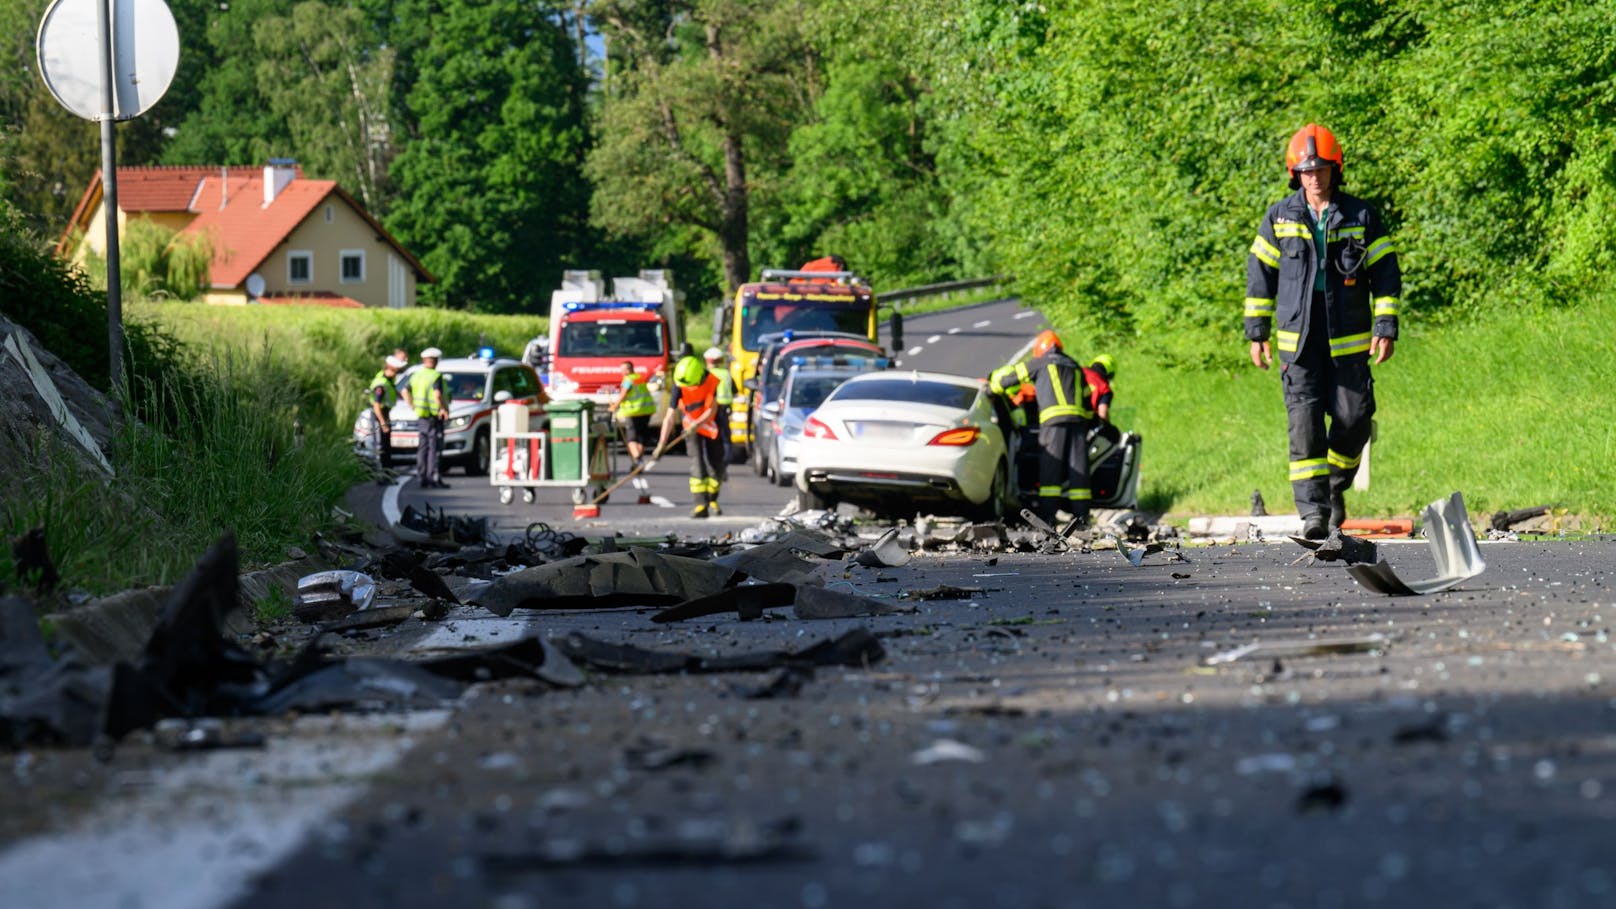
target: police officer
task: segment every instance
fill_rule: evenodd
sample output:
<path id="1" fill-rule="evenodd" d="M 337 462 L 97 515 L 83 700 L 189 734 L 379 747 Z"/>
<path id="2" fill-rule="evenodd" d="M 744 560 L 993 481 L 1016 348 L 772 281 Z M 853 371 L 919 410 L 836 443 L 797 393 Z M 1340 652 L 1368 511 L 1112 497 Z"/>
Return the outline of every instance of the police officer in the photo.
<path id="1" fill-rule="evenodd" d="M 718 387 L 715 398 L 717 406 L 716 424 L 720 429 L 720 435 L 724 445 L 724 457 L 727 464 L 729 453 L 729 437 L 730 413 L 735 393 L 735 386 L 731 372 L 724 363 L 725 357 L 723 352 L 716 346 L 707 349 L 704 354 L 705 367 L 718 378 Z"/>
<path id="2" fill-rule="evenodd" d="M 383 367 L 373 378 L 367 390 L 376 428 L 376 457 L 378 466 L 385 468 L 390 446 L 390 414 L 399 397 L 396 382 L 397 375 L 408 363 L 395 355 L 386 357 Z"/>
<path id="3" fill-rule="evenodd" d="M 718 502 L 720 488 L 725 477 L 724 447 L 716 418 L 718 378 L 706 369 L 702 360 L 690 356 L 679 360 L 674 372 L 676 397 L 664 420 L 655 458 L 665 449 L 669 441 L 676 416 L 682 423 L 691 457 L 689 488 L 695 501 L 692 517 L 705 518 L 720 514 Z"/>
<path id="4" fill-rule="evenodd" d="M 1261 221 L 1248 257 L 1244 322 L 1252 363 L 1266 370 L 1272 363 L 1272 346 L 1278 344 L 1289 427 L 1289 474 L 1305 537 L 1320 540 L 1345 520 L 1344 494 L 1356 474 L 1375 410 L 1370 367 L 1392 358 L 1398 333 L 1401 286 L 1398 260 L 1387 232 L 1372 206 L 1341 191 L 1344 154 L 1333 133 L 1311 123 L 1294 134 L 1287 149 L 1286 167 L 1294 194 L 1272 205 Z"/>
<path id="5" fill-rule="evenodd" d="M 1092 496 L 1089 478 L 1087 432 L 1093 416 L 1083 370 L 1079 363 L 1064 353 L 1059 336 L 1054 332 L 1046 329 L 1035 338 L 1030 360 L 1012 366 L 1021 366 L 1013 374 L 1024 384 L 1030 377 L 1037 408 L 1039 455 L 1038 513 L 1047 520 L 1054 520 L 1062 507 L 1080 524 L 1087 524 Z"/>
<path id="6" fill-rule="evenodd" d="M 441 480 L 439 464 L 448 414 L 448 399 L 444 377 L 436 368 L 442 352 L 433 346 L 421 352 L 422 365 L 413 372 L 403 392 L 404 398 L 415 410 L 419 429 L 416 475 L 421 486 L 429 488 L 448 488 L 448 484 Z"/>

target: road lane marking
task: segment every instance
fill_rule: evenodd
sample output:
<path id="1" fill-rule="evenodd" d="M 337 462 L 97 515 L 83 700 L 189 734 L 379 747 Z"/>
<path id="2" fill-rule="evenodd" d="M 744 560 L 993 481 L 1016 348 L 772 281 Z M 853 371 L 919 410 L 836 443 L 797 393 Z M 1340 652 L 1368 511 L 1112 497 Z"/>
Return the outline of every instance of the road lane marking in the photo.
<path id="1" fill-rule="evenodd" d="M 383 496 L 382 509 L 384 518 L 390 526 L 399 523 L 402 515 L 399 505 L 399 498 L 403 485 L 412 478 L 408 475 L 398 477 L 387 489 Z"/>
<path id="2" fill-rule="evenodd" d="M 942 336 L 940 335 L 931 335 L 926 341 L 927 344 L 933 344 L 940 340 Z"/>
<path id="3" fill-rule="evenodd" d="M 1015 314 L 1012 319 L 1018 319 L 1016 320 L 1038 316 L 1038 311 L 1023 311 Z"/>
<path id="4" fill-rule="evenodd" d="M 918 345 L 907 350 L 907 355 L 914 356 L 923 352 L 924 348 Z"/>
<path id="5" fill-rule="evenodd" d="M 963 328 L 957 327 L 952 327 L 947 332 L 948 335 L 955 335 L 961 332 Z"/>
<path id="6" fill-rule="evenodd" d="M 991 320 L 982 320 L 977 322 L 973 323 L 972 328 L 977 329 L 985 328 L 991 324 Z"/>
<path id="7" fill-rule="evenodd" d="M 231 904 L 251 893 L 254 880 L 292 855 L 322 824 L 364 795 L 371 779 L 391 771 L 424 734 L 443 727 L 451 714 L 449 709 L 363 716 L 306 717 L 297 721 L 293 734 L 273 736 L 260 752 L 220 751 L 186 757 L 171 768 L 131 778 L 141 786 L 106 798 L 74 827 L 20 842 L 0 854 L 0 880 L 35 909 L 78 909 L 89 906 L 161 906 L 167 909 L 211 909 Z"/>

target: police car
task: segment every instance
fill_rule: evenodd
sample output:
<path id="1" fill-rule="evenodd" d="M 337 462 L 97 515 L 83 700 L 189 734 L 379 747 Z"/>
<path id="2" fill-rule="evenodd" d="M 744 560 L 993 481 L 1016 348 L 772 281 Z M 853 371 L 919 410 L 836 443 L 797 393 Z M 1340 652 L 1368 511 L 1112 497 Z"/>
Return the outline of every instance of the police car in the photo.
<path id="1" fill-rule="evenodd" d="M 439 465 L 444 469 L 459 465 L 470 475 L 488 475 L 491 457 L 490 435 L 494 410 L 502 403 L 513 402 L 527 404 L 531 412 L 540 412 L 548 399 L 534 367 L 515 359 L 495 357 L 492 350 L 484 349 L 482 357 L 441 359 L 436 367 L 442 374 L 451 400 Z M 420 365 L 416 363 L 398 376 L 399 400 L 390 413 L 391 430 L 388 449 L 383 455 L 385 461 L 412 461 L 419 446 L 419 427 L 414 409 L 402 399 L 402 391 Z M 359 452 L 374 459 L 378 438 L 373 412 L 367 405 L 356 418 L 353 430 L 354 445 Z"/>

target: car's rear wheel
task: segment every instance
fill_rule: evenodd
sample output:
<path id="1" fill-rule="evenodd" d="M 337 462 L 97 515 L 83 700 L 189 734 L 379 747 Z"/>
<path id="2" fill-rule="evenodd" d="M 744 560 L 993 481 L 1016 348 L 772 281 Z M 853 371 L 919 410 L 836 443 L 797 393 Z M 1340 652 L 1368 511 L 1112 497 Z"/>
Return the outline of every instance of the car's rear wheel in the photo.
<path id="1" fill-rule="evenodd" d="M 768 466 L 763 457 L 759 446 L 754 444 L 750 448 L 750 455 L 749 459 L 752 469 L 757 476 L 766 476 L 768 471 Z"/>
<path id="2" fill-rule="evenodd" d="M 472 448 L 472 456 L 466 463 L 464 469 L 467 475 L 474 476 L 486 476 L 490 473 L 491 455 L 491 443 L 489 431 L 485 429 L 474 436 Z"/>
<path id="3" fill-rule="evenodd" d="M 780 468 L 778 450 L 777 448 L 775 454 L 771 456 L 768 471 L 768 478 L 777 486 L 787 486 L 791 484 L 793 478 L 789 475 L 785 475 Z"/>
<path id="4" fill-rule="evenodd" d="M 980 519 L 990 521 L 1003 520 L 1009 505 L 1010 494 L 1007 463 L 1001 459 L 997 465 L 987 499 L 978 507 L 977 512 Z"/>

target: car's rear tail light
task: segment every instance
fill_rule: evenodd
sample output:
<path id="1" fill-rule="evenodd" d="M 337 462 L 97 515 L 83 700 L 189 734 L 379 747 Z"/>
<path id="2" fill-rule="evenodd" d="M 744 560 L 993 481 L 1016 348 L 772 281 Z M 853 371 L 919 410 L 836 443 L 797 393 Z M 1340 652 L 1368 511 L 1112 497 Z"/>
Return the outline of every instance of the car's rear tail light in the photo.
<path id="1" fill-rule="evenodd" d="M 830 427 L 816 417 L 809 417 L 804 424 L 804 437 L 828 440 L 836 440 L 839 438 Z"/>
<path id="2" fill-rule="evenodd" d="M 980 430 L 974 426 L 966 426 L 943 431 L 929 441 L 929 445 L 954 446 L 966 446 L 974 443 L 980 435 Z"/>

